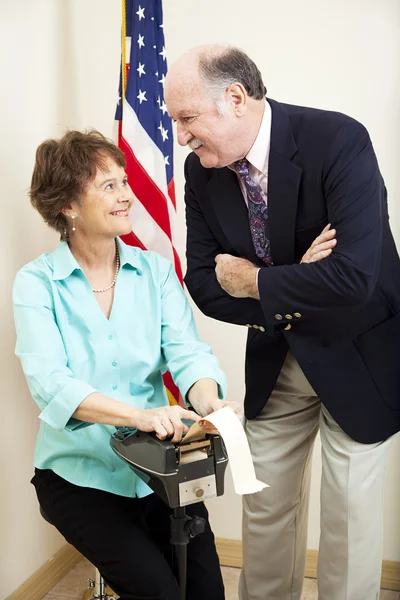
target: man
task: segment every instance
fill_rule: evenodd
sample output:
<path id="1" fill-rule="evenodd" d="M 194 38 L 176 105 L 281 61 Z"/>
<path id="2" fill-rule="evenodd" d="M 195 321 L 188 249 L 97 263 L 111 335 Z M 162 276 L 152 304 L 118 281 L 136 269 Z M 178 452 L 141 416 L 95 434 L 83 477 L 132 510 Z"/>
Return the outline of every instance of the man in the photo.
<path id="1" fill-rule="evenodd" d="M 343 114 L 282 104 L 268 98 L 259 70 L 249 57 L 235 48 L 205 46 L 189 51 L 170 69 L 164 90 L 168 112 L 177 123 L 178 143 L 192 148 L 185 165 L 187 221 L 187 287 L 197 305 L 209 317 L 249 327 L 246 355 L 246 430 L 258 478 L 270 484 L 271 488 L 244 498 L 243 569 L 240 586 L 241 600 L 300 600 L 304 574 L 311 451 L 318 428 L 322 443 L 321 533 L 318 572 L 319 600 L 375 600 L 379 595 L 382 546 L 382 488 L 386 459 L 391 439 L 400 428 L 400 387 L 397 360 L 400 343 L 400 263 L 388 222 L 386 192 L 367 131 L 360 123 Z M 337 231 L 337 247 L 330 242 L 328 223 Z M 324 227 L 323 237 L 306 250 Z M 320 251 L 315 263 L 315 247 Z"/>

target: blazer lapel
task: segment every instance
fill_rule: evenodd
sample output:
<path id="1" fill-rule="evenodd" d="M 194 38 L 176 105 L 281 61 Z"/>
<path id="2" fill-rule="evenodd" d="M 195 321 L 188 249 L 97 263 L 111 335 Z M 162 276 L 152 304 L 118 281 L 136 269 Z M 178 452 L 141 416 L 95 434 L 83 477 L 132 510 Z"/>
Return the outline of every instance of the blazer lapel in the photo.
<path id="1" fill-rule="evenodd" d="M 271 251 L 274 265 L 291 264 L 295 259 L 295 234 L 296 216 L 298 195 L 302 172 L 301 168 L 291 162 L 292 157 L 297 153 L 297 148 L 292 132 L 288 116 L 281 104 L 268 98 L 272 111 L 271 139 L 268 174 L 268 223 L 271 246 Z M 256 256 L 251 236 L 249 221 L 248 210 L 243 197 L 236 174 L 230 168 L 214 169 L 207 188 L 212 207 L 220 225 L 229 243 L 238 256 L 244 257 L 261 266 L 265 264 Z"/>
<path id="2" fill-rule="evenodd" d="M 289 118 L 282 105 L 268 98 L 272 111 L 271 141 L 268 174 L 268 223 L 271 246 L 271 251 L 274 265 L 291 264 L 295 259 L 295 230 L 298 195 L 302 172 L 301 168 L 290 161 L 296 153 L 297 149 L 290 124 Z"/>
<path id="3" fill-rule="evenodd" d="M 221 169 L 215 169 L 211 178 L 208 184 L 208 193 L 211 200 L 211 204 L 220 225 L 229 243 L 238 256 L 246 258 L 259 265 L 260 261 L 256 255 L 251 236 L 249 221 L 248 210 L 243 197 L 236 174 L 230 168 L 223 168 Z"/>

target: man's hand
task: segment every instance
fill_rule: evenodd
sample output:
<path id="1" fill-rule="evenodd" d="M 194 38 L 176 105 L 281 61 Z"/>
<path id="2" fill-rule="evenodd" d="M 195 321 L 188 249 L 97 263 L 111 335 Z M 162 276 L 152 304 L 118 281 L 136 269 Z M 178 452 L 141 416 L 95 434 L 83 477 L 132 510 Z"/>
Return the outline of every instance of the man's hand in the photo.
<path id="1" fill-rule="evenodd" d="M 257 273 L 259 268 L 249 261 L 245 259 L 232 256 L 228 254 L 220 254 L 215 257 L 216 266 L 215 270 L 217 279 L 221 287 L 231 296 L 237 298 L 247 298 L 260 299 L 257 283 Z M 330 224 L 328 224 L 317 238 L 313 242 L 310 247 L 301 259 L 300 263 L 310 263 L 319 261 L 328 257 L 337 243 L 335 229 L 330 229 Z"/>
<path id="2" fill-rule="evenodd" d="M 332 252 L 333 248 L 337 245 L 337 241 L 335 237 L 336 233 L 336 229 L 330 229 L 331 225 L 329 223 L 323 230 L 320 235 L 316 238 L 307 251 L 303 256 L 300 262 L 303 263 L 309 263 L 316 262 L 323 259 L 328 257 Z"/>
<path id="3" fill-rule="evenodd" d="M 235 298 L 251 298 L 260 299 L 257 283 L 257 277 L 258 267 L 246 259 L 234 257 L 228 254 L 220 254 L 215 257 L 216 266 L 215 270 L 217 279 L 223 290 Z"/>

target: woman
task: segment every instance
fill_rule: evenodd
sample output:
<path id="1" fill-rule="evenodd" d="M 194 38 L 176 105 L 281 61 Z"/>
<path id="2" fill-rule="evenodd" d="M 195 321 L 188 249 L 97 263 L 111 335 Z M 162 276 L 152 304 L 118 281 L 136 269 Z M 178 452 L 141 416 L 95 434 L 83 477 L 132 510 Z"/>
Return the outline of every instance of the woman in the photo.
<path id="1" fill-rule="evenodd" d="M 35 453 L 33 482 L 41 507 L 60 533 L 99 569 L 105 579 L 122 600 L 141 598 L 175 600 L 179 599 L 179 588 L 171 566 L 169 510 L 110 448 L 109 441 L 115 426 L 125 426 L 156 433 L 162 439 L 170 435 L 176 443 L 188 428 L 181 420 L 197 421 L 203 416 L 224 406 L 225 378 L 208 346 L 199 341 L 188 302 L 169 262 L 156 254 L 125 245 L 118 237 L 131 231 L 129 213 L 134 198 L 125 173 L 125 161 L 122 151 L 98 132 L 83 133 L 71 131 L 58 141 L 48 140 L 40 145 L 37 152 L 30 193 L 32 203 L 46 222 L 60 233 L 62 241 L 54 252 L 44 254 L 21 269 L 16 278 L 13 292 L 17 341 L 16 352 L 20 359 L 32 395 L 40 408 L 40 426 Z M 206 532 L 191 541 L 188 547 L 188 596 L 189 600 L 223 599 L 224 591 L 213 535 L 207 520 Z M 184 397 L 196 412 L 168 405 L 161 374 L 167 367 Z M 202 502 L 188 507 L 188 513 L 208 518 Z"/>

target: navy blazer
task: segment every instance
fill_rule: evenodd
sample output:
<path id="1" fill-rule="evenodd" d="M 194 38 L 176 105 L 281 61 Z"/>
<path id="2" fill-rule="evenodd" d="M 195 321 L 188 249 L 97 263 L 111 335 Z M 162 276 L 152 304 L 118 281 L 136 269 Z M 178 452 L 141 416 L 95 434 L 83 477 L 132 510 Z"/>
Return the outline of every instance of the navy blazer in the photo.
<path id="1" fill-rule="evenodd" d="M 400 430 L 400 263 L 389 225 L 386 191 L 368 133 L 362 125 L 348 116 L 339 113 L 283 104 L 268 99 L 272 110 L 272 121 L 268 179 L 269 227 L 273 267 L 263 267 L 256 255 L 252 243 L 247 208 L 235 173 L 228 168 L 204 169 L 195 153 L 190 153 L 185 164 L 186 185 L 185 190 L 187 228 L 187 271 L 185 282 L 194 301 L 206 315 L 224 321 L 249 327 L 246 352 L 246 381 L 245 414 L 250 420 L 258 415 L 272 392 L 289 346 L 324 405 L 348 435 L 363 443 L 377 442 Z M 215 257 L 220 252 L 246 258 L 262 268 L 259 273 L 260 300 L 233 298 L 222 290 L 215 276 Z M 312 264 L 299 264 L 301 257 L 329 221 L 337 231 L 337 246 L 329 258 Z"/>

